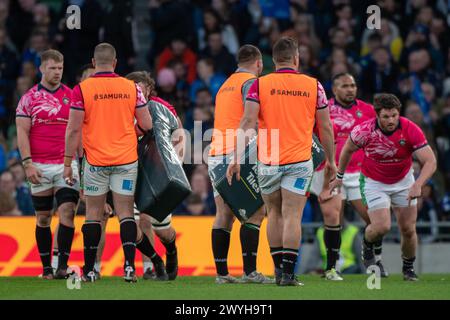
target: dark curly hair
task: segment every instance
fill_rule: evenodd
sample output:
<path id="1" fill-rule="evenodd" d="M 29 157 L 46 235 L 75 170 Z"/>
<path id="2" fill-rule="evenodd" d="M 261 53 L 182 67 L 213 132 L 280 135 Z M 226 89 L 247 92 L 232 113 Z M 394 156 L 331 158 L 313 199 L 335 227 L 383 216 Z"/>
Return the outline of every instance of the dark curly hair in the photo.
<path id="1" fill-rule="evenodd" d="M 373 105 L 375 110 L 378 115 L 382 109 L 396 109 L 400 112 L 402 105 L 400 101 L 394 94 L 386 93 L 379 93 L 381 94 L 376 94 L 374 97 Z"/>

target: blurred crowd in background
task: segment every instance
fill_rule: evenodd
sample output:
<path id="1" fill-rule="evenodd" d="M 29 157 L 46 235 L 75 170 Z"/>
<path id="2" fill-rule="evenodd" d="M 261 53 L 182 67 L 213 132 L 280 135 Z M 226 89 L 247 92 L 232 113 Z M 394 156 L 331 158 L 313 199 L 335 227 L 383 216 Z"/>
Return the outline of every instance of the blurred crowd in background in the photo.
<path id="1" fill-rule="evenodd" d="M 90 61 L 94 46 L 102 41 L 112 43 L 118 51 L 117 74 L 124 75 L 145 65 L 156 81 L 158 95 L 174 105 L 186 129 L 192 131 L 195 121 L 202 121 L 202 132 L 213 127 L 214 103 L 215 95 L 223 82 L 236 68 L 236 54 L 240 45 L 249 43 L 258 46 L 263 53 L 264 73 L 272 72 L 271 46 L 281 36 L 290 35 L 299 41 L 300 71 L 318 78 L 331 98 L 331 80 L 334 74 L 349 72 L 354 75 L 359 87 L 358 97 L 371 103 L 374 93 L 389 92 L 398 95 L 403 104 L 402 114 L 421 127 L 438 158 L 439 170 L 423 189 L 423 196 L 419 203 L 419 221 L 450 221 L 450 0 L 389 0 L 371 1 L 349 0 L 207 0 L 186 1 L 178 0 L 143 0 L 139 1 L 93 0 L 38 1 L 34 0 L 0 1 L 0 215 L 33 215 L 33 210 L 18 152 L 14 120 L 17 102 L 24 93 L 40 80 L 39 53 L 48 48 L 59 49 L 65 56 L 64 82 L 70 86 L 79 82 L 79 68 Z M 178 214 L 199 215 L 214 215 L 215 208 L 206 165 L 184 165 L 194 193 L 177 210 Z M 82 14 L 81 30 L 68 30 L 65 25 L 66 9 L 71 4 L 80 5 Z M 375 4 L 382 8 L 380 29 L 367 29 L 367 6 Z M 304 221 L 320 221 L 321 217 L 316 201 L 313 196 L 305 212 Z M 134 6 L 143 2 L 147 12 L 136 11 Z M 145 56 L 144 64 L 138 62 L 138 56 Z M 433 235 L 433 228 L 427 228 L 424 232 Z M 138 20 L 142 19 L 146 22 L 139 27 Z M 142 33 L 147 37 L 143 46 Z M 416 173 L 421 168 L 415 163 Z"/>

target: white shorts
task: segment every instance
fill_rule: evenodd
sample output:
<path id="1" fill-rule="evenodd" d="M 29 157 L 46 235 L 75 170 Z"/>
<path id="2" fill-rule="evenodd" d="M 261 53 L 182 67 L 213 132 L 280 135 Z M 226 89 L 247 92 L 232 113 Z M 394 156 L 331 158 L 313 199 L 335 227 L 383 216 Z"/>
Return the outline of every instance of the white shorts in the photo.
<path id="1" fill-rule="evenodd" d="M 359 181 L 360 173 L 344 173 L 343 184 L 340 194 L 343 200 L 353 201 L 354 200 L 358 200 L 362 198 L 359 185 Z M 311 187 L 311 191 L 314 195 L 319 196 L 323 189 L 324 175 L 324 169 L 319 171 L 315 171 L 313 177 Z M 336 195 L 339 193 L 335 190 L 333 194 Z"/>
<path id="2" fill-rule="evenodd" d="M 137 161 L 133 163 L 119 166 L 102 167 L 98 166 L 91 166 L 84 158 L 83 183 L 84 194 L 90 196 L 97 196 L 105 194 L 110 190 L 118 194 L 124 195 L 133 196 L 135 191 L 138 167 L 138 163 Z"/>
<path id="3" fill-rule="evenodd" d="M 374 210 L 395 207 L 408 207 L 408 199 L 407 199 L 410 187 L 414 184 L 415 181 L 412 169 L 403 179 L 396 183 L 392 184 L 386 184 L 376 181 L 361 174 L 360 185 L 363 202 L 367 205 L 369 212 Z M 417 205 L 417 199 L 413 199 L 410 205 Z"/>
<path id="4" fill-rule="evenodd" d="M 269 166 L 258 162 L 258 180 L 260 188 L 262 194 L 270 194 L 282 188 L 300 195 L 306 195 L 309 191 L 312 179 L 313 171 L 313 163 L 311 159 L 309 161 L 286 165 L 278 166 Z"/>
<path id="5" fill-rule="evenodd" d="M 34 195 L 40 192 L 55 188 L 69 188 L 78 191 L 80 190 L 80 180 L 78 167 L 78 163 L 75 159 L 72 163 L 73 176 L 75 183 L 73 186 L 67 185 L 63 177 L 64 164 L 52 164 L 32 163 L 41 171 L 42 175 L 40 179 L 40 184 L 34 184 L 30 183 L 31 189 L 31 193 Z"/>
<path id="6" fill-rule="evenodd" d="M 171 227 L 172 214 L 169 214 L 163 221 L 159 221 L 156 219 L 150 216 L 150 221 L 154 230 L 162 230 L 167 229 Z M 138 221 L 139 221 L 140 218 L 142 213 L 140 213 L 136 206 L 136 204 L 134 204 L 134 212 L 135 220 Z"/>
<path id="7" fill-rule="evenodd" d="M 214 169 L 214 168 L 223 163 L 226 156 L 227 155 L 220 155 L 218 156 L 209 156 L 208 159 L 208 172 L 211 182 L 212 187 L 213 189 L 213 193 L 214 197 L 216 197 L 220 195 L 216 189 L 214 183 L 214 179 L 212 173 L 212 172 Z"/>

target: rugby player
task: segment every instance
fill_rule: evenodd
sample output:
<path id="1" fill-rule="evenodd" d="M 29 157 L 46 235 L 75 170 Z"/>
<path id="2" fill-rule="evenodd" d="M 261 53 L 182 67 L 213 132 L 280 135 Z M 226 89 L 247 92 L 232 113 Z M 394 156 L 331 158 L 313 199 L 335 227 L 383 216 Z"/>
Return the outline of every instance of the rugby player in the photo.
<path id="1" fill-rule="evenodd" d="M 173 280 L 177 277 L 178 269 L 178 263 L 176 241 L 176 232 L 171 223 L 172 214 L 168 215 L 163 221 L 159 221 L 147 214 L 139 214 L 139 227 L 151 240 L 153 236 L 153 230 L 160 239 L 166 250 L 166 270 L 169 280 Z M 137 71 L 127 75 L 126 78 L 133 81 L 139 85 L 148 101 L 158 102 L 164 106 L 175 116 L 178 127 L 172 129 L 183 129 L 182 123 L 174 107 L 166 101 L 158 97 L 155 88 L 155 81 L 151 77 L 149 73 L 144 71 Z M 172 143 L 177 149 L 181 161 L 183 157 L 185 139 L 183 135 L 184 130 L 177 130 L 173 137 Z M 144 279 L 153 279 L 154 277 L 148 256 L 143 255 L 144 265 Z M 155 268 L 157 278 L 162 278 L 161 272 Z"/>
<path id="2" fill-rule="evenodd" d="M 67 278 L 67 264 L 71 249 L 74 232 L 74 220 L 75 210 L 79 197 L 79 182 L 78 167 L 74 151 L 71 157 L 67 159 L 67 163 L 74 171 L 74 183 L 68 187 L 63 179 L 64 161 L 65 134 L 68 121 L 72 90 L 61 83 L 63 72 L 64 58 L 62 54 L 55 50 L 48 50 L 42 53 L 40 70 L 42 74 L 42 81 L 33 87 L 20 99 L 16 112 L 16 121 L 18 140 L 18 145 L 26 175 L 31 187 L 32 199 L 36 214 L 36 238 L 38 249 L 43 267 L 42 279 Z M 57 269 L 55 275 L 51 264 L 52 236 L 50 227 L 54 200 L 56 199 L 57 208 L 59 219 L 57 242 L 59 248 Z M 78 146 L 76 140 L 74 144 L 75 150 Z"/>
<path id="3" fill-rule="evenodd" d="M 367 213 L 367 208 L 362 202 L 359 187 L 359 177 L 363 156 L 363 151 L 359 149 L 353 156 L 346 170 L 343 181 L 343 187 L 339 196 L 335 194 L 330 194 L 329 188 L 328 179 L 324 179 L 324 174 L 323 166 L 319 167 L 314 173 L 310 192 L 319 197 L 319 203 L 324 219 L 324 241 L 327 248 L 327 264 L 325 272 L 325 279 L 330 280 L 342 280 L 342 277 L 335 271 L 336 263 L 339 258 L 339 251 L 341 240 L 340 232 L 341 228 L 340 221 L 340 216 L 343 212 L 345 201 L 349 201 L 368 226 L 370 223 Z M 352 129 L 357 125 L 369 119 L 374 119 L 376 115 L 372 105 L 366 103 L 356 98 L 357 92 L 357 86 L 354 77 L 348 73 L 340 73 L 333 77 L 332 83 L 332 87 L 334 98 L 329 100 L 330 116 L 333 123 L 336 148 L 336 162 L 338 163 L 340 153 Z M 374 245 L 374 249 L 377 262 L 383 276 L 388 276 L 381 262 L 381 240 Z"/>
<path id="4" fill-rule="evenodd" d="M 311 150 L 313 129 L 316 122 L 319 130 L 319 134 L 326 156 L 325 170 L 333 180 L 336 170 L 334 155 L 334 141 L 326 95 L 321 84 L 314 78 L 298 73 L 299 61 L 298 44 L 293 38 L 283 37 L 276 42 L 273 48 L 273 59 L 276 68 L 275 72 L 257 79 L 252 85 L 246 98 L 245 109 L 238 133 L 238 141 L 235 159 L 230 164 L 227 171 L 228 181 L 231 185 L 233 174 L 240 180 L 240 169 L 239 158 L 243 151 L 239 140 L 251 138 L 247 130 L 258 127 L 258 180 L 264 202 L 268 212 L 268 238 L 275 267 L 276 284 L 283 286 L 296 286 L 303 285 L 295 276 L 294 272 L 301 239 L 301 219 L 313 173 L 312 155 Z"/>
<path id="5" fill-rule="evenodd" d="M 108 43 L 102 43 L 96 46 L 92 63 L 95 68 L 95 74 L 82 82 L 74 88 L 68 127 L 67 126 L 64 171 L 64 177 L 68 185 L 72 185 L 74 172 L 68 162 L 75 152 L 81 134 L 84 151 L 84 194 L 86 198 L 86 220 L 82 228 L 84 244 L 84 263 L 82 280 L 94 282 L 96 278 L 94 268 L 98 245 L 100 241 L 102 230 L 101 223 L 107 192 L 111 189 L 116 213 L 120 221 L 120 234 L 125 258 L 124 269 L 124 280 L 128 282 L 137 282 L 134 265 L 137 234 L 138 233 L 133 210 L 134 196 L 137 174 L 137 144 L 135 126 L 135 117 L 141 129 L 148 130 L 152 128 L 151 117 L 146 107 L 146 101 L 139 86 L 131 81 L 121 77 L 114 73 L 117 62 L 115 48 Z M 150 243 L 148 237 L 143 235 L 141 245 Z"/>
<path id="6" fill-rule="evenodd" d="M 377 115 L 376 119 L 369 120 L 355 127 L 346 142 L 340 156 L 339 163 L 339 170 L 334 181 L 330 185 L 331 190 L 343 185 L 344 174 L 353 153 L 362 148 L 364 153 L 360 179 L 360 187 L 363 200 L 367 205 L 370 223 L 365 230 L 363 245 L 363 260 L 366 267 L 375 265 L 374 244 L 390 231 L 391 225 L 390 206 L 394 211 L 401 235 L 401 246 L 404 280 L 417 281 L 418 279 L 413 266 L 415 259 L 417 243 L 416 225 L 417 215 L 417 198 L 421 196 L 421 189 L 436 170 L 436 158 L 421 129 L 411 121 L 400 116 L 401 103 L 395 95 L 384 93 L 374 96 L 374 107 Z M 412 166 L 412 156 L 416 157 L 422 166 L 419 176 L 415 182 Z"/>
<path id="7" fill-rule="evenodd" d="M 224 83 L 218 91 L 215 102 L 214 129 L 208 161 L 208 169 L 214 191 L 214 197 L 217 210 L 212 229 L 212 246 L 217 275 L 215 280 L 217 284 L 230 283 L 235 283 L 239 281 L 228 273 L 227 259 L 230 242 L 230 235 L 235 218 L 233 212 L 216 190 L 214 186 L 212 171 L 217 165 L 222 164 L 226 155 L 235 150 L 235 133 L 239 126 L 244 110 L 245 98 L 251 85 L 261 73 L 263 68 L 262 55 L 257 47 L 250 45 L 244 45 L 238 51 L 238 68 Z M 239 282 L 244 283 L 273 283 L 273 280 L 267 278 L 262 274 L 256 271 L 256 264 L 260 225 L 265 215 L 265 211 L 263 207 L 251 216 L 248 220 L 241 224 L 240 235 L 243 259 L 243 275 Z"/>

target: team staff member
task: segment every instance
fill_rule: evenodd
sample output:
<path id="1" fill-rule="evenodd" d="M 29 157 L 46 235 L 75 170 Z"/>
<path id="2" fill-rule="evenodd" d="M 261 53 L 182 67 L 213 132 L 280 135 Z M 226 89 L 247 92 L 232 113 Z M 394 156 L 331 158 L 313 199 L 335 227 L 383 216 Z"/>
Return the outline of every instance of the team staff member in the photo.
<path id="1" fill-rule="evenodd" d="M 232 211 L 215 189 L 211 173 L 217 165 L 223 163 L 224 157 L 235 149 L 235 134 L 243 114 L 246 94 L 254 81 L 261 73 L 263 68 L 262 55 L 257 47 L 250 45 L 244 45 L 238 51 L 238 68 L 224 83 L 218 91 L 215 102 L 214 128 L 212 141 L 208 161 L 208 167 L 214 191 L 215 202 L 217 210 L 212 229 L 212 247 L 217 272 L 216 283 L 220 284 L 239 282 L 236 278 L 230 275 L 228 271 L 227 260 L 230 242 L 230 235 L 235 218 Z M 244 273 L 240 282 L 249 283 L 274 283 L 256 270 L 256 258 L 259 240 L 259 229 L 265 214 L 263 206 L 240 227 L 240 236 L 242 249 Z"/>
<path id="2" fill-rule="evenodd" d="M 72 184 L 73 172 L 67 160 L 75 153 L 77 141 L 82 133 L 83 148 L 85 152 L 84 165 L 84 192 L 86 199 L 86 221 L 82 228 L 84 243 L 84 252 L 85 264 L 83 268 L 83 281 L 95 281 L 94 265 L 98 246 L 102 232 L 101 223 L 107 192 L 112 191 L 115 210 L 120 222 L 120 233 L 125 257 L 124 270 L 124 280 L 130 282 L 136 282 L 135 265 L 134 266 L 137 232 L 133 211 L 134 195 L 137 173 L 137 141 L 134 126 L 135 117 L 141 129 L 148 130 L 152 128 L 151 118 L 147 108 L 145 99 L 139 87 L 131 81 L 118 76 L 114 72 L 117 62 L 115 48 L 108 43 L 102 43 L 96 46 L 92 62 L 96 73 L 75 87 L 66 136 L 66 143 L 64 176 L 68 184 Z"/>
<path id="3" fill-rule="evenodd" d="M 301 220 L 313 172 L 312 156 L 311 152 L 313 128 L 316 121 L 319 129 L 319 133 L 326 155 L 326 169 L 332 179 L 336 171 L 334 156 L 334 141 L 326 95 L 321 84 L 315 79 L 297 72 L 299 64 L 298 44 L 293 38 L 283 37 L 274 44 L 273 51 L 273 58 L 276 68 L 275 72 L 260 78 L 253 83 L 248 94 L 244 114 L 239 127 L 244 130 L 238 133 L 238 147 L 244 133 L 258 124 L 258 178 L 262 196 L 268 212 L 268 237 L 275 266 L 276 282 L 282 286 L 297 286 L 303 284 L 296 279 L 294 273 L 301 237 Z M 237 158 L 228 166 L 227 177 L 230 185 L 234 174 L 240 179 L 240 165 L 238 160 L 243 150 L 237 149 Z"/>
<path id="4" fill-rule="evenodd" d="M 389 94 L 380 94 L 374 97 L 374 107 L 377 114 L 376 119 L 369 120 L 355 127 L 347 140 L 339 160 L 339 169 L 336 180 L 331 183 L 331 189 L 342 186 L 344 173 L 353 153 L 360 149 L 364 151 L 360 186 L 363 199 L 367 204 L 370 223 L 365 230 L 363 245 L 363 259 L 366 267 L 375 264 L 373 244 L 389 232 L 391 225 L 390 208 L 392 204 L 401 235 L 401 247 L 403 263 L 402 269 L 405 280 L 414 281 L 419 280 L 413 268 L 417 244 L 416 224 L 417 216 L 417 198 L 421 196 L 422 187 L 432 175 L 436 169 L 436 159 L 421 129 L 411 121 L 400 116 L 401 103 L 395 95 Z M 415 182 L 412 167 L 412 155 L 421 163 L 422 168 L 419 176 Z"/>
<path id="5" fill-rule="evenodd" d="M 325 179 L 323 167 L 319 167 L 314 173 L 310 192 L 319 197 L 319 202 L 324 221 L 324 242 L 327 248 L 327 264 L 325 274 L 325 279 L 337 281 L 343 280 L 341 276 L 335 270 L 336 263 L 339 258 L 339 251 L 341 240 L 341 231 L 340 218 L 344 205 L 343 201 L 348 200 L 368 225 L 369 223 L 366 206 L 362 203 L 361 196 L 359 189 L 359 177 L 363 156 L 362 149 L 353 155 L 350 163 L 346 170 L 344 177 L 344 184 L 340 194 L 330 194 L 328 179 Z M 333 77 L 332 83 L 332 87 L 334 98 L 329 100 L 330 117 L 333 123 L 336 148 L 336 155 L 335 160 L 338 161 L 340 153 L 352 129 L 356 126 L 369 119 L 374 119 L 376 115 L 372 105 L 366 103 L 356 98 L 357 92 L 357 86 L 353 76 L 348 73 L 340 73 Z M 377 262 L 383 275 L 387 275 L 381 262 L 381 242 L 376 244 L 378 261 Z"/>
<path id="6" fill-rule="evenodd" d="M 72 93 L 71 89 L 61 83 L 63 72 L 64 58 L 62 54 L 55 50 L 49 50 L 42 53 L 40 70 L 42 74 L 42 79 L 40 83 L 29 90 L 20 100 L 16 112 L 16 122 L 19 148 L 27 178 L 30 183 L 33 203 L 36 213 L 36 240 L 43 267 L 43 279 L 63 278 L 67 276 L 67 263 L 69 258 L 74 232 L 74 222 L 75 208 L 79 198 L 79 180 L 77 163 L 73 156 L 67 159 L 67 163 L 74 171 L 74 184 L 70 186 L 66 185 L 63 178 L 65 133 L 69 117 L 69 111 Z M 52 236 L 50 228 L 54 198 L 56 198 L 57 208 L 59 215 L 58 237 L 59 257 L 55 276 L 51 264 Z M 74 146 L 75 150 L 77 146 L 76 140 Z"/>

